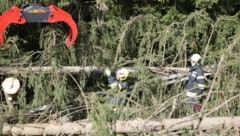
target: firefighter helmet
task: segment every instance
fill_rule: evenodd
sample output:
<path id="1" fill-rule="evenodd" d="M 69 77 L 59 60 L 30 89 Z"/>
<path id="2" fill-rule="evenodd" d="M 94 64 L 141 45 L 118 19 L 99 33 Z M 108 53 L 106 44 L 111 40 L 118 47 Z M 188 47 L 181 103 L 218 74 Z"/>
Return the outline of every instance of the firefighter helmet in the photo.
<path id="1" fill-rule="evenodd" d="M 126 68 L 123 68 L 119 69 L 116 73 L 117 77 L 121 80 L 126 80 L 128 78 L 129 72 Z"/>
<path id="2" fill-rule="evenodd" d="M 14 77 L 9 77 L 5 79 L 2 83 L 2 87 L 4 92 L 8 94 L 14 94 L 18 92 L 16 91 L 18 91 L 20 87 L 20 83 L 18 79 Z"/>
<path id="3" fill-rule="evenodd" d="M 197 54 L 193 54 L 190 59 L 190 60 L 195 62 L 198 63 L 198 62 L 201 58 L 201 56 L 200 55 L 196 53 Z"/>

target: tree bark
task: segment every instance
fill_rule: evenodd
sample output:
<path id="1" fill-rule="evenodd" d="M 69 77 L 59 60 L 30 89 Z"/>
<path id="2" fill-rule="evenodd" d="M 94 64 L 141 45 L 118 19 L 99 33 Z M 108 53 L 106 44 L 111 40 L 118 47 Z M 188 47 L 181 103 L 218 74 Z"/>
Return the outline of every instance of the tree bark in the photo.
<path id="1" fill-rule="evenodd" d="M 54 70 L 55 70 L 60 73 L 64 73 L 68 72 L 72 73 L 85 72 L 103 72 L 106 67 L 88 66 L 83 66 L 85 67 L 79 66 L 64 66 L 56 68 L 51 66 L 42 66 L 24 67 L 2 67 L 4 66 L 0 67 L 0 73 L 3 74 L 15 74 L 23 72 L 23 73 L 32 72 L 36 73 L 43 72 L 50 72 Z M 147 67 L 149 70 L 155 73 L 166 75 L 164 74 L 169 75 L 168 72 L 179 71 L 177 72 L 184 73 L 188 73 L 188 68 L 180 67 Z M 137 70 L 139 68 L 129 67 L 124 67 L 126 68 L 131 72 L 133 72 Z M 207 68 L 206 71 L 208 71 Z"/>
<path id="2" fill-rule="evenodd" d="M 49 66 L 44 66 L 40 67 L 0 67 L 0 74 L 20 74 L 32 72 L 35 73 L 47 72 L 46 73 L 53 71 L 60 73 L 65 73 L 70 72 L 68 73 L 90 72 L 103 72 L 105 68 L 104 67 L 88 66 L 83 67 L 79 66 L 65 66 L 57 68 L 56 68 Z M 161 79 L 161 80 L 166 81 L 166 84 L 173 84 L 179 82 L 186 81 L 187 79 L 188 72 L 188 68 L 174 67 L 147 67 L 150 71 L 156 74 L 158 74 Z M 126 68 L 131 72 L 135 72 L 137 69 L 138 68 L 130 67 L 124 67 Z M 212 74 L 211 72 L 207 72 L 206 71 L 205 76 L 208 76 Z"/>
<path id="3" fill-rule="evenodd" d="M 91 72 L 93 71 L 102 72 L 104 69 L 100 67 L 92 66 L 80 67 L 82 66 L 66 66 L 55 68 L 51 66 L 34 66 L 32 67 L 0 67 L 0 73 L 3 74 L 11 74 L 26 73 L 31 72 L 35 73 L 48 72 L 52 72 L 54 70 L 60 73 L 64 73 L 68 72 L 72 73 L 85 72 Z"/>
<path id="4" fill-rule="evenodd" d="M 181 129 L 185 129 L 192 130 L 196 129 L 201 130 L 220 129 L 235 128 L 240 128 L 240 116 L 236 116 L 234 117 L 211 117 L 201 118 L 190 118 L 168 119 L 164 119 L 160 121 L 145 120 L 141 119 L 124 121 L 118 121 L 111 127 L 115 129 L 114 131 L 121 133 L 147 132 L 152 132 L 163 131 L 168 132 L 175 131 Z M 67 134 L 67 135 L 74 134 L 90 134 L 93 129 L 93 123 L 85 120 L 83 121 L 70 122 L 62 124 L 58 123 L 32 124 L 18 124 L 14 125 L 4 124 L 2 131 L 2 135 L 10 135 L 8 134 L 15 135 L 52 135 Z"/>

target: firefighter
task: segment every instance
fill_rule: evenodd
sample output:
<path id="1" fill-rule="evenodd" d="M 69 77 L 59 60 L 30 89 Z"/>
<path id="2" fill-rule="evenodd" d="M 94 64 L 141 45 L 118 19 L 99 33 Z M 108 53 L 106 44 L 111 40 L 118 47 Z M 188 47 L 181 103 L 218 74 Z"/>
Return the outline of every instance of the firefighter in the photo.
<path id="1" fill-rule="evenodd" d="M 17 93 L 19 90 L 20 86 L 20 82 L 17 78 L 13 77 L 9 77 L 5 79 L 2 83 L 2 88 L 4 92 L 6 95 L 6 99 L 10 101 L 12 101 L 14 97 Z"/>
<path id="2" fill-rule="evenodd" d="M 186 85 L 187 92 L 186 95 L 187 99 L 186 97 L 188 103 L 193 106 L 195 112 L 199 112 L 201 109 L 202 108 L 201 103 L 201 96 L 204 90 L 205 86 L 204 73 L 204 69 L 203 71 L 201 64 L 200 66 L 199 62 L 201 58 L 201 57 L 198 53 L 194 54 L 190 57 L 191 66 L 189 71 L 190 73 L 188 77 L 188 81 Z"/>
<path id="3" fill-rule="evenodd" d="M 108 86 L 111 88 L 112 92 L 110 92 L 110 94 L 109 99 L 110 103 L 121 105 L 125 105 L 126 103 L 126 96 L 129 86 L 127 80 L 127 79 L 129 75 L 129 70 L 125 69 L 127 68 L 122 68 L 116 71 L 116 75 L 114 77 L 111 73 L 110 69 L 107 68 L 104 72 L 107 77 L 108 81 Z"/>
<path id="4" fill-rule="evenodd" d="M 17 105 L 17 98 L 18 92 L 20 88 L 20 82 L 17 78 L 13 77 L 9 77 L 7 78 L 3 81 L 1 85 L 2 85 L 2 89 L 4 93 L 6 99 L 7 105 L 8 103 L 9 111 L 12 112 L 14 110 Z"/>

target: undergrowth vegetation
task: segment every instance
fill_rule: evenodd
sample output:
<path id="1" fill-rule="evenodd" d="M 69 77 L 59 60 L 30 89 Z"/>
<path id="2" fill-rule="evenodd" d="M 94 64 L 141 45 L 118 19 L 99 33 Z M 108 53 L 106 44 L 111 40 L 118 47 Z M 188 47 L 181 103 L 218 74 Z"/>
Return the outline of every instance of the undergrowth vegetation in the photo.
<path id="1" fill-rule="evenodd" d="M 188 116 L 239 116 L 240 81 L 239 77 L 240 67 L 239 63 L 240 39 L 240 13 L 238 9 L 240 2 L 236 0 L 227 1 L 223 0 L 182 0 L 178 1 L 162 0 L 141 1 L 135 0 L 130 1 L 106 0 L 87 1 L 79 0 L 67 1 L 69 0 L 45 0 L 46 3 L 53 2 L 71 13 L 79 28 L 79 35 L 75 44 L 71 49 L 65 46 L 64 41 L 67 31 L 67 26 L 61 23 L 48 25 L 44 24 L 11 25 L 5 33 L 6 37 L 7 48 L 0 48 L 0 66 L 16 66 L 20 67 L 41 66 L 54 66 L 53 70 L 48 73 L 18 73 L 14 75 L 0 75 L 1 82 L 6 76 L 15 76 L 20 79 L 22 85 L 18 101 L 18 107 L 14 115 L 8 115 L 6 103 L 2 93 L 0 106 L 2 115 L 7 115 L 1 121 L 11 123 L 27 123 L 48 122 L 52 116 L 71 116 L 72 120 L 91 119 L 95 122 L 95 134 L 108 135 L 114 134 L 113 130 L 106 123 L 115 121 L 119 119 L 125 120 L 139 118 L 160 120 L 166 118 L 178 118 Z M 184 82 L 168 85 L 163 81 L 158 74 L 148 71 L 147 67 L 152 66 L 175 67 L 188 67 L 188 57 L 193 53 L 198 53 L 203 56 L 202 61 L 202 66 L 215 66 L 213 75 L 207 79 L 207 86 L 206 92 L 207 100 L 202 114 L 194 113 L 188 105 L 179 102 L 185 97 Z M 63 66 L 100 66 L 115 69 L 121 67 L 135 67 L 137 71 L 130 74 L 131 86 L 131 93 L 126 107 L 120 107 L 106 103 L 104 96 L 109 93 L 105 76 L 101 73 L 69 73 L 59 74 L 56 69 Z M 46 104 L 51 105 L 47 112 L 43 113 L 36 117 L 27 116 L 29 110 Z M 4 11 L 14 4 L 21 6 L 26 2 L 22 0 L 15 0 L 11 2 L 0 2 L 0 12 Z M 226 130 L 222 133 L 233 135 L 238 132 Z M 188 133 L 199 134 L 198 131 L 186 132 L 182 131 L 178 133 Z M 219 135 L 219 131 L 212 131 L 208 133 Z"/>

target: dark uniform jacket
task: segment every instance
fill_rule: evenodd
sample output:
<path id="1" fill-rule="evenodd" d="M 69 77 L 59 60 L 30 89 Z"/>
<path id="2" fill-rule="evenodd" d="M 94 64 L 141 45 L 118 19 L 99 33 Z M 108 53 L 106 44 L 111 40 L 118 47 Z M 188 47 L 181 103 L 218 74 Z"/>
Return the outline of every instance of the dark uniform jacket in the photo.
<path id="1" fill-rule="evenodd" d="M 116 78 L 110 75 L 109 77 L 108 75 L 108 84 L 112 91 L 113 89 L 113 92 L 110 92 L 113 94 L 110 94 L 109 98 L 109 102 L 113 104 L 114 103 L 118 103 L 116 104 L 124 106 L 126 103 L 126 93 L 128 90 L 128 83 L 125 79 L 124 81 L 116 80 Z M 114 92 L 117 91 L 116 93 Z"/>
<path id="2" fill-rule="evenodd" d="M 108 77 L 108 82 L 109 86 L 113 89 L 116 89 L 121 91 L 124 90 L 128 90 L 128 82 L 126 80 L 122 81 L 117 81 L 115 77 L 111 76 Z"/>
<path id="3" fill-rule="evenodd" d="M 202 94 L 205 87 L 204 72 L 201 66 L 202 65 L 196 65 L 198 66 L 190 67 L 190 76 L 189 74 L 187 85 L 186 83 L 187 95 L 189 97 L 196 97 L 198 95 Z"/>

